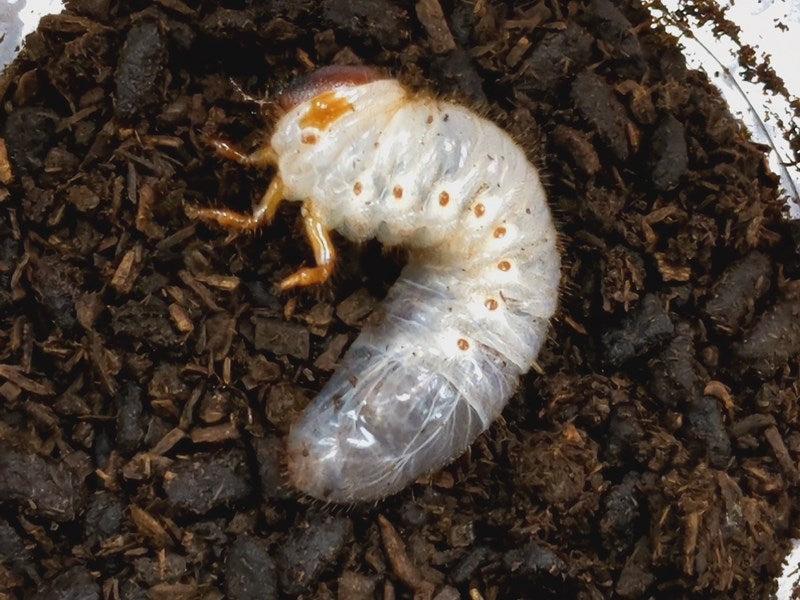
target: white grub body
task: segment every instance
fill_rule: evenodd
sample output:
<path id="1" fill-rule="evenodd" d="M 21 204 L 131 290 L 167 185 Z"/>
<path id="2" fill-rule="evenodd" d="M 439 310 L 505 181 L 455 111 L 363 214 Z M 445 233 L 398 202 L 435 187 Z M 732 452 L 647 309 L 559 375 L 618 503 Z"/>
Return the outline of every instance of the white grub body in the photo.
<path id="1" fill-rule="evenodd" d="M 336 503 L 382 499 L 457 458 L 497 417 L 543 345 L 557 302 L 560 274 L 557 236 L 539 176 L 521 148 L 500 128 L 461 106 L 410 92 L 393 79 L 337 88 L 326 96 L 327 105 L 313 99 L 297 104 L 278 121 L 272 141 L 287 199 L 308 200 L 324 225 L 357 242 L 375 238 L 386 245 L 407 247 L 410 260 L 382 305 L 383 318 L 379 325 L 366 326 L 349 349 L 335 374 L 292 428 L 288 441 L 289 477 L 294 486 L 315 497 Z M 341 111 L 318 111 L 336 104 Z M 331 118 L 314 119 L 314 110 Z"/>

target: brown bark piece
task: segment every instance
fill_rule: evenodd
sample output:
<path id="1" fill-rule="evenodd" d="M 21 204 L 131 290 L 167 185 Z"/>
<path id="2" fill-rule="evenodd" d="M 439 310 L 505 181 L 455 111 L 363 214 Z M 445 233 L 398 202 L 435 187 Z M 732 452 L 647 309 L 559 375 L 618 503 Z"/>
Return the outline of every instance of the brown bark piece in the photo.
<path id="1" fill-rule="evenodd" d="M 415 591 L 415 598 L 421 599 L 425 598 L 430 599 L 433 594 L 434 588 L 433 584 L 425 580 L 417 567 L 408 556 L 404 542 L 395 528 L 383 515 L 378 515 L 378 522 L 384 547 L 393 572 L 402 582 Z"/>

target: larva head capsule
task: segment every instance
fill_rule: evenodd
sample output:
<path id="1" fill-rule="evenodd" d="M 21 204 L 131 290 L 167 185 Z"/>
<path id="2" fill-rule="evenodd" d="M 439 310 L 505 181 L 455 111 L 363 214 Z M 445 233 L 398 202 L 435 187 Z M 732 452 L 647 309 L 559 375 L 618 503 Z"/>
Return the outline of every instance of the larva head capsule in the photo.
<path id="1" fill-rule="evenodd" d="M 276 102 L 284 111 L 288 111 L 300 104 L 322 93 L 341 87 L 365 84 L 381 79 L 386 79 L 386 76 L 376 69 L 365 66 L 351 66 L 334 65 L 324 67 L 296 79 L 277 96 Z"/>

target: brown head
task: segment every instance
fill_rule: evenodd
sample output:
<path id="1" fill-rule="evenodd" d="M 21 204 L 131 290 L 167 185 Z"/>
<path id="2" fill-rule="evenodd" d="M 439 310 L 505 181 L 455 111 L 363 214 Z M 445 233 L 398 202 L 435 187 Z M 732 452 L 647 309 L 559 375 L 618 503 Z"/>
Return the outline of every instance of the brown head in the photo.
<path id="1" fill-rule="evenodd" d="M 320 68 L 306 75 L 297 78 L 277 95 L 275 101 L 283 111 L 287 111 L 301 103 L 306 101 L 324 92 L 334 90 L 340 87 L 365 84 L 388 77 L 374 68 L 366 66 L 350 66 L 332 65 Z"/>

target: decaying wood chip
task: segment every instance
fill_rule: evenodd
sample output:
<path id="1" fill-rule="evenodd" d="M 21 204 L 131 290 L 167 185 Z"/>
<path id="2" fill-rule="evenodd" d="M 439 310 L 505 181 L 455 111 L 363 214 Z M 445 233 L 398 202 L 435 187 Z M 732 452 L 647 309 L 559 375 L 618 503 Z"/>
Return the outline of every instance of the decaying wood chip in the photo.
<path id="1" fill-rule="evenodd" d="M 138 191 L 138 196 L 137 211 L 135 221 L 135 225 L 137 229 L 152 239 L 160 239 L 164 237 L 165 233 L 164 228 L 152 221 L 153 213 L 153 208 L 155 204 L 155 190 L 150 184 L 142 184 Z"/>
<path id="2" fill-rule="evenodd" d="M 345 323 L 349 325 L 356 325 L 374 310 L 377 304 L 377 300 L 365 288 L 360 288 L 339 303 L 336 308 L 336 315 Z"/>
<path id="3" fill-rule="evenodd" d="M 156 245 L 156 249 L 159 251 L 163 251 L 168 250 L 174 246 L 180 244 L 195 235 L 197 226 L 195 222 L 181 229 L 159 241 Z"/>
<path id="4" fill-rule="evenodd" d="M 528 50 L 532 45 L 532 43 L 526 36 L 522 36 L 510 50 L 506 57 L 506 64 L 512 68 L 516 66 Z"/>
<path id="5" fill-rule="evenodd" d="M 172 459 L 156 455 L 146 452 L 141 452 L 136 455 L 122 467 L 121 472 L 124 479 L 136 481 L 146 480 L 157 473 L 162 473 L 166 471 L 172 463 Z"/>
<path id="6" fill-rule="evenodd" d="M 783 478 L 778 474 L 754 464 L 751 463 L 742 465 L 743 470 L 750 478 L 747 484 L 758 493 L 763 494 L 770 494 L 782 491 L 786 488 Z"/>
<path id="7" fill-rule="evenodd" d="M 20 285 L 20 282 L 27 266 L 31 260 L 31 253 L 25 252 L 13 272 L 10 280 L 10 284 L 12 291 L 12 296 L 14 300 L 19 300 L 25 296 L 25 292 L 24 287 Z"/>
<path id="8" fill-rule="evenodd" d="M 738 438 L 743 436 L 776 424 L 775 418 L 769 414 L 756 413 L 747 416 L 732 424 L 729 430 L 732 437 Z"/>
<path id="9" fill-rule="evenodd" d="M 28 400 L 23 404 L 23 409 L 33 422 L 44 428 L 54 432 L 59 430 L 60 425 L 60 421 L 51 408 L 40 403 Z"/>
<path id="10" fill-rule="evenodd" d="M 633 152 L 638 152 L 639 147 L 641 142 L 641 132 L 632 121 L 628 121 L 626 125 L 626 133 L 628 138 L 628 142 Z"/>
<path id="11" fill-rule="evenodd" d="M 0 376 L 10 381 L 20 388 L 38 395 L 53 395 L 55 391 L 50 383 L 40 383 L 33 380 L 24 375 L 19 366 L 0 364 Z"/>
<path id="12" fill-rule="evenodd" d="M 222 379 L 223 383 L 227 386 L 231 385 L 232 379 L 232 361 L 230 356 L 226 356 L 223 360 Z"/>
<path id="13" fill-rule="evenodd" d="M 195 600 L 198 596 L 198 586 L 196 582 L 192 581 L 188 583 L 158 583 L 154 585 L 147 590 L 147 597 L 151 600 Z M 212 598 L 204 595 L 203 598 Z"/>
<path id="14" fill-rule="evenodd" d="M 156 455 L 163 454 L 170 450 L 175 444 L 186 436 L 185 432 L 178 428 L 173 428 L 159 440 L 153 448 L 152 447 L 151 453 Z"/>
<path id="15" fill-rule="evenodd" d="M 461 596 L 460 592 L 455 588 L 451 586 L 445 586 L 434 598 L 433 600 L 460 600 Z"/>
<path id="16" fill-rule="evenodd" d="M 141 269 L 142 263 L 142 247 L 138 244 L 126 252 L 119 264 L 112 278 L 111 283 L 112 287 L 121 295 L 125 295 L 130 293 Z"/>
<path id="17" fill-rule="evenodd" d="M 104 388 L 108 394 L 114 395 L 118 389 L 118 385 L 115 378 L 122 366 L 121 359 L 118 355 L 107 348 L 102 337 L 99 333 L 92 331 L 90 334 L 89 354 L 96 371 Z"/>
<path id="18" fill-rule="evenodd" d="M 396 596 L 394 586 L 390 580 L 386 579 L 384 582 L 383 596 L 383 600 L 395 600 Z"/>
<path id="19" fill-rule="evenodd" d="M 415 598 L 423 598 L 430 599 L 433 595 L 434 585 L 423 578 L 419 570 L 408 556 L 403 540 L 389 520 L 382 515 L 378 515 L 378 521 L 384 547 L 393 572 L 401 581 L 416 592 Z"/>
<path id="20" fill-rule="evenodd" d="M 110 27 L 101 24 L 88 18 L 74 15 L 64 14 L 50 14 L 42 17 L 39 23 L 40 30 L 72 34 L 82 34 L 88 31 L 111 31 Z"/>
<path id="21" fill-rule="evenodd" d="M 321 302 L 313 306 L 309 312 L 304 316 L 305 322 L 309 325 L 309 329 L 312 334 L 317 336 L 324 337 L 327 333 L 328 328 L 333 319 L 334 307 L 330 304 L 326 302 Z"/>
<path id="22" fill-rule="evenodd" d="M 181 270 L 178 274 L 181 280 L 185 284 L 193 291 L 208 308 L 216 312 L 223 309 L 217 304 L 211 291 L 207 288 L 190 273 L 186 270 Z"/>
<path id="23" fill-rule="evenodd" d="M 13 95 L 13 101 L 18 106 L 23 106 L 28 103 L 30 99 L 34 97 L 38 91 L 39 85 L 40 71 L 36 68 L 28 70 L 20 75 L 18 80 L 17 87 Z"/>
<path id="24" fill-rule="evenodd" d="M 582 447 L 585 445 L 585 441 L 582 436 L 579 430 L 571 423 L 567 423 L 561 433 L 562 437 L 569 443 L 576 446 Z"/>
<path id="25" fill-rule="evenodd" d="M 784 473 L 792 484 L 798 480 L 798 472 L 780 433 L 776 426 L 768 426 L 764 432 L 765 437 L 767 441 L 772 449 L 776 459 Z"/>
<path id="26" fill-rule="evenodd" d="M 657 113 L 651 97 L 651 92 L 644 86 L 633 80 L 626 80 L 617 85 L 616 89 L 619 93 L 630 96 L 630 107 L 633 114 L 640 123 L 650 125 L 654 123 L 657 117 Z"/>
<path id="27" fill-rule="evenodd" d="M 7 381 L 0 386 L 0 395 L 10 402 L 15 402 L 23 390 L 20 387 L 9 381 Z"/>
<path id="28" fill-rule="evenodd" d="M 187 16 L 195 15 L 195 11 L 184 3 L 179 0 L 157 0 L 157 2 L 166 8 L 174 11 L 182 15 Z"/>
<path id="29" fill-rule="evenodd" d="M 576 321 L 569 315 L 564 315 L 563 318 L 565 323 L 572 329 L 578 333 L 582 335 L 589 335 L 584 325 L 581 324 Z"/>
<path id="30" fill-rule="evenodd" d="M 695 511 L 686 516 L 685 523 L 685 534 L 683 546 L 684 560 L 684 572 L 689 575 L 694 574 L 695 556 L 695 552 L 697 548 L 697 544 L 700 525 L 700 520 L 701 512 Z"/>
<path id="31" fill-rule="evenodd" d="M 14 179 L 11 165 L 9 161 L 7 149 L 4 139 L 0 137 L 0 183 L 7 185 L 11 184 Z"/>
<path id="32" fill-rule="evenodd" d="M 240 279 L 235 276 L 230 276 L 215 274 L 195 274 L 196 279 L 214 288 L 226 291 L 233 291 L 240 285 Z"/>
<path id="33" fill-rule="evenodd" d="M 184 263 L 193 276 L 198 277 L 196 276 L 211 272 L 213 265 L 205 253 L 196 247 L 190 247 L 184 253 Z"/>
<path id="34" fill-rule="evenodd" d="M 183 307 L 176 303 L 171 303 L 169 306 L 169 313 L 179 331 L 183 333 L 189 333 L 195 328 L 188 314 Z"/>
<path id="35" fill-rule="evenodd" d="M 93 106 L 88 106 L 78 111 L 71 115 L 60 120 L 56 127 L 56 133 L 59 133 L 70 128 L 76 124 L 84 120 L 99 109 L 101 105 L 95 105 Z"/>
<path id="36" fill-rule="evenodd" d="M 659 239 L 658 236 L 652 226 L 655 224 L 664 222 L 668 224 L 672 222 L 672 220 L 681 216 L 681 210 L 676 205 L 668 205 L 656 209 L 641 218 L 641 224 L 642 228 L 648 248 L 654 249 Z"/>
<path id="37" fill-rule="evenodd" d="M 199 384 L 193 389 L 189 398 L 182 409 L 178 425 L 178 429 L 184 431 L 188 430 L 193 421 L 195 408 L 204 392 L 205 388 L 204 384 Z"/>
<path id="38" fill-rule="evenodd" d="M 183 145 L 183 141 L 180 137 L 165 135 L 145 135 L 140 137 L 143 146 L 150 148 L 156 147 L 179 148 Z"/>
<path id="39" fill-rule="evenodd" d="M 230 410 L 228 396 L 218 390 L 204 396 L 200 404 L 198 415 L 202 421 L 208 424 L 218 423 L 229 414 Z"/>
<path id="40" fill-rule="evenodd" d="M 455 42 L 449 28 L 440 4 L 438 0 L 419 0 L 416 4 L 416 12 L 419 19 L 428 34 L 431 50 L 437 54 L 443 54 L 456 48 Z"/>
<path id="41" fill-rule="evenodd" d="M 169 285 L 164 288 L 164 291 L 178 304 L 186 309 L 197 309 L 201 305 L 197 302 L 186 293 L 184 289 L 177 286 Z"/>
<path id="42" fill-rule="evenodd" d="M 43 551 L 49 554 L 53 552 L 55 545 L 43 526 L 35 524 L 28 520 L 24 516 L 20 515 L 17 518 L 21 527 L 36 543 Z"/>
<path id="43" fill-rule="evenodd" d="M 141 535 L 151 541 L 156 548 L 162 548 L 172 546 L 173 544 L 172 540 L 168 533 L 154 517 L 146 511 L 131 503 L 130 508 L 130 516 L 132 521 Z"/>
<path id="44" fill-rule="evenodd" d="M 77 297 L 74 303 L 78 322 L 87 330 L 91 330 L 98 316 L 102 313 L 105 308 L 104 304 L 99 293 L 93 292 L 86 292 Z"/>
<path id="45" fill-rule="evenodd" d="M 348 334 L 336 334 L 330 341 L 325 349 L 317 358 L 313 365 L 318 369 L 326 371 L 330 371 L 334 370 L 343 351 L 349 340 Z"/>
<path id="46" fill-rule="evenodd" d="M 193 429 L 190 434 L 191 440 L 195 443 L 217 442 L 239 438 L 240 434 L 236 425 L 232 422 L 228 422 L 221 424 L 212 426 Z"/>
<path id="47" fill-rule="evenodd" d="M 433 476 L 432 481 L 432 485 L 438 488 L 443 489 L 452 489 L 455 484 L 455 479 L 450 472 L 445 470 L 441 470 Z"/>
<path id="48" fill-rule="evenodd" d="M 518 18 L 510 18 L 504 21 L 503 28 L 507 30 L 521 30 L 530 31 L 534 30 L 545 21 L 550 19 L 553 15 L 552 11 L 543 3 L 538 3 L 523 11 Z M 489 16 L 486 2 L 482 0 L 474 3 L 472 10 L 475 17 L 485 18 Z M 560 23 L 554 23 L 552 29 L 563 29 Z"/>
<path id="49" fill-rule="evenodd" d="M 687 266 L 678 266 L 669 263 L 664 253 L 657 252 L 653 254 L 657 263 L 657 267 L 662 277 L 665 282 L 674 281 L 684 282 L 689 281 L 691 274 L 691 268 Z"/>
<path id="50" fill-rule="evenodd" d="M 564 150 L 572 159 L 580 170 L 590 176 L 595 174 L 600 171 L 601 167 L 600 161 L 594 146 L 585 133 L 562 124 L 558 124 L 553 131 L 553 138 L 557 146 Z"/>

